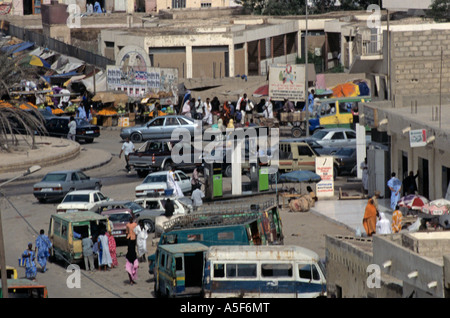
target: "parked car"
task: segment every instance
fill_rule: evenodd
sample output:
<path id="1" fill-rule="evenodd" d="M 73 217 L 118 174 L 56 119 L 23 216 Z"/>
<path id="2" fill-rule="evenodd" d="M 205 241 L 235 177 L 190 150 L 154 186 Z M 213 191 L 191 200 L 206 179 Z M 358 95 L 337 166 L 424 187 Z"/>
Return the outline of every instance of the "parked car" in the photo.
<path id="1" fill-rule="evenodd" d="M 71 191 L 91 189 L 100 190 L 102 186 L 101 180 L 97 178 L 91 178 L 79 170 L 66 170 L 62 171 L 56 171 L 48 173 L 42 180 L 33 186 L 33 195 L 42 203 L 48 200 L 62 200 L 66 194 Z"/>
<path id="2" fill-rule="evenodd" d="M 151 173 L 143 180 L 143 182 L 135 188 L 136 197 L 146 196 L 150 194 L 157 194 L 164 195 L 164 193 L 167 188 L 167 179 L 169 171 L 161 171 L 157 172 Z M 192 186 L 189 177 L 183 172 L 179 170 L 175 170 L 175 180 L 180 187 L 183 193 L 190 193 L 192 190 Z"/>
<path id="3" fill-rule="evenodd" d="M 152 119 L 144 125 L 125 128 L 123 128 L 119 136 L 124 140 L 129 137 L 132 142 L 137 143 L 151 139 L 172 139 L 172 132 L 177 128 L 184 128 L 188 130 L 193 137 L 194 131 L 197 127 L 197 123 L 191 118 L 185 116 L 179 115 L 165 115 L 167 116 L 162 116 Z"/>
<path id="4" fill-rule="evenodd" d="M 347 128 L 327 128 L 325 129 L 320 129 L 315 131 L 311 137 L 317 141 L 321 145 L 325 147 L 333 147 L 337 148 L 348 147 L 356 147 L 356 133 L 354 130 Z"/>
<path id="5" fill-rule="evenodd" d="M 136 217 L 137 221 L 142 220 L 149 226 L 148 233 L 154 232 L 155 228 L 155 218 L 163 214 L 164 214 L 164 205 L 160 206 L 159 205 L 155 206 L 148 203 L 146 208 L 143 205 L 136 202 L 125 200 L 120 200 L 116 201 L 112 200 L 99 204 L 99 209 L 102 213 L 108 211 L 130 211 Z M 178 212 L 184 213 L 184 209 L 179 207 L 181 204 L 175 201 L 175 210 L 174 214 Z M 162 200 L 164 198 L 158 198 Z M 146 200 L 146 198 L 142 200 Z"/>
<path id="6" fill-rule="evenodd" d="M 82 118 L 75 118 L 76 124 L 76 141 L 84 140 L 87 143 L 92 143 L 94 139 L 100 136 L 100 130 L 99 126 L 90 124 L 89 122 Z M 55 116 L 46 120 L 45 126 L 50 136 L 67 138 L 69 130 L 68 124 L 71 117 L 63 116 Z"/>
<path id="7" fill-rule="evenodd" d="M 294 138 L 284 139 L 280 141 L 283 142 L 304 142 L 308 144 L 314 151 L 321 155 L 331 155 L 335 153 L 336 151 L 340 149 L 340 147 L 334 147 L 324 146 L 320 144 L 319 144 L 317 140 L 311 137 L 305 137 L 301 138 Z"/>
<path id="8" fill-rule="evenodd" d="M 102 211 L 100 214 L 107 217 L 112 225 L 112 229 L 111 233 L 114 238 L 118 240 L 122 240 L 126 239 L 126 226 L 129 221 L 130 217 L 135 217 L 134 213 L 129 209 L 117 208 L 119 209 L 111 209 Z"/>
<path id="9" fill-rule="evenodd" d="M 357 152 L 355 147 L 345 147 L 347 148 L 342 148 L 337 151 L 334 155 L 334 157 L 336 160 L 338 164 L 337 165 L 338 173 L 339 175 L 344 174 L 353 174 L 356 172 L 354 168 L 356 166 L 357 158 Z"/>
<path id="10" fill-rule="evenodd" d="M 98 212 L 100 203 L 110 200 L 110 198 L 106 197 L 103 193 L 98 190 L 80 190 L 78 191 L 73 191 L 68 193 L 57 207 L 57 213 L 66 213 L 84 211 L 89 211 Z"/>

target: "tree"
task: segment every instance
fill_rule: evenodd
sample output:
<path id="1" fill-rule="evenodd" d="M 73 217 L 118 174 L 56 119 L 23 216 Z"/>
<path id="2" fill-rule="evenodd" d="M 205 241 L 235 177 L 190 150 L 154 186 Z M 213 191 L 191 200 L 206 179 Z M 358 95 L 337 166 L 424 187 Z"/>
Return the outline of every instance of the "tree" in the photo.
<path id="1" fill-rule="evenodd" d="M 436 22 L 450 22 L 450 0 L 434 0 L 432 4 L 430 5 L 429 9 L 426 13 L 427 16 L 431 18 Z"/>
<path id="2" fill-rule="evenodd" d="M 35 134 L 41 135 L 46 134 L 43 117 L 37 109 L 31 106 L 26 106 L 22 110 L 16 102 L 4 102 L 0 104 L 0 151 L 11 151 L 11 145 L 17 145 L 20 138 L 32 148 L 35 148 Z M 19 56 L 13 56 L 3 49 L 0 49 L 0 96 L 9 96 L 11 88 L 22 80 L 28 80 L 36 78 L 35 68 L 26 66 L 22 61 L 26 57 L 26 53 Z M 31 136 L 31 143 L 27 137 L 26 136 Z"/>

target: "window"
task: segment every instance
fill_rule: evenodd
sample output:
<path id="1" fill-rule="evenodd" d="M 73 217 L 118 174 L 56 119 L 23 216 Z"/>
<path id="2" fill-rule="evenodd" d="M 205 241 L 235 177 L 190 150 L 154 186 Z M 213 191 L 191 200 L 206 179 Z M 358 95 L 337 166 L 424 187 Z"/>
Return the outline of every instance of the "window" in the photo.
<path id="1" fill-rule="evenodd" d="M 80 180 L 89 180 L 89 177 L 87 176 L 82 172 L 78 172 L 78 176 Z"/>
<path id="2" fill-rule="evenodd" d="M 103 201 L 107 200 L 107 199 L 102 193 L 98 192 L 97 191 L 98 196 L 101 201 Z"/>
<path id="3" fill-rule="evenodd" d="M 356 139 L 356 134 L 353 132 L 346 132 L 347 138 L 350 139 Z"/>
<path id="4" fill-rule="evenodd" d="M 160 266 L 162 268 L 164 268 L 166 264 L 166 255 L 165 253 L 161 253 Z"/>
<path id="5" fill-rule="evenodd" d="M 97 194 L 95 192 L 93 195 L 93 201 L 96 202 L 100 201 L 100 200 Z"/>
<path id="6" fill-rule="evenodd" d="M 166 124 L 164 125 L 169 126 L 178 126 L 179 124 L 176 118 L 172 117 L 170 117 L 166 119 Z"/>
<path id="7" fill-rule="evenodd" d="M 224 268 L 225 268 L 224 264 L 214 264 L 213 271 L 213 277 L 218 278 L 224 278 L 225 276 L 225 272 Z"/>
<path id="8" fill-rule="evenodd" d="M 163 126 L 164 124 L 164 122 L 165 118 L 163 117 L 161 118 L 157 118 L 148 125 L 151 126 Z"/>
<path id="9" fill-rule="evenodd" d="M 320 280 L 320 275 L 315 265 L 311 264 L 300 264 L 299 267 L 299 276 L 301 279 L 310 280 Z"/>
<path id="10" fill-rule="evenodd" d="M 186 0 L 172 0 L 172 8 L 186 8 Z"/>
<path id="11" fill-rule="evenodd" d="M 343 132 L 335 132 L 331 138 L 331 140 L 343 140 L 345 139 L 344 134 Z"/>
<path id="12" fill-rule="evenodd" d="M 300 156 L 312 156 L 314 155 L 310 148 L 306 146 L 298 146 L 298 151 Z"/>
<path id="13" fill-rule="evenodd" d="M 187 240 L 190 241 L 202 241 L 203 239 L 203 235 L 201 234 L 188 234 L 187 236 Z"/>
<path id="14" fill-rule="evenodd" d="M 188 125 L 193 124 L 189 122 L 183 118 L 178 118 L 182 126 L 183 125 Z"/>
<path id="15" fill-rule="evenodd" d="M 234 232 L 221 232 L 219 233 L 218 234 L 218 240 L 234 240 L 235 236 L 234 237 Z"/>
<path id="16" fill-rule="evenodd" d="M 180 173 L 178 174 L 181 180 L 189 180 L 189 177 L 186 175 L 182 173 Z"/>
<path id="17" fill-rule="evenodd" d="M 262 264 L 261 267 L 261 273 L 262 277 L 292 277 L 293 272 L 292 265 L 293 264 Z"/>
<path id="18" fill-rule="evenodd" d="M 257 270 L 256 269 L 257 264 L 227 264 L 226 267 L 226 276 L 228 277 L 232 277 L 251 278 L 256 277 Z"/>
<path id="19" fill-rule="evenodd" d="M 67 224 L 65 223 L 63 223 L 61 229 L 61 237 L 66 238 L 67 238 Z"/>
<path id="20" fill-rule="evenodd" d="M 76 173 L 72 173 L 72 175 L 71 180 L 74 181 L 78 181 L 79 179 L 77 174 Z"/>
<path id="21" fill-rule="evenodd" d="M 58 220 L 54 219 L 53 227 L 53 231 L 55 235 L 61 235 L 61 222 Z"/>

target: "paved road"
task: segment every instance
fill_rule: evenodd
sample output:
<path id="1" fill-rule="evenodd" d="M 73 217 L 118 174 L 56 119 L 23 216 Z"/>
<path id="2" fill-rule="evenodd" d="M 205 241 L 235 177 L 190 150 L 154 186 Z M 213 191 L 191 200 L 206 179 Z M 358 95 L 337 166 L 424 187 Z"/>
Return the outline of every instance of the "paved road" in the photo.
<path id="1" fill-rule="evenodd" d="M 124 269 L 125 261 L 126 247 L 122 245 L 117 248 L 119 267 L 105 272 L 97 272 L 86 274 L 82 269 L 80 280 L 80 288 L 69 288 L 67 282 L 71 283 L 72 271 L 66 272 L 67 264 L 52 263 L 48 265 L 49 271 L 45 273 L 38 273 L 37 280 L 47 285 L 50 297 L 67 298 L 153 298 L 153 280 L 148 271 L 147 264 L 141 264 L 137 284 L 132 286 L 127 284 L 128 277 Z M 56 211 L 56 203 L 39 204 L 33 195 L 30 188 L 23 186 L 31 183 L 23 180 L 5 187 L 6 198 L 2 199 L 0 204 L 5 242 L 7 264 L 16 266 L 18 257 L 26 248 L 28 242 L 34 242 L 40 229 L 48 230 L 50 216 Z M 291 244 L 304 246 L 316 251 L 322 259 L 325 255 L 325 234 L 335 234 L 350 235 L 349 229 L 312 213 L 292 213 L 282 210 L 281 215 L 285 237 L 285 244 Z M 142 180 L 134 174 L 127 174 L 124 168 L 124 159 L 120 160 L 117 156 L 120 151 L 121 144 L 118 131 L 103 130 L 101 137 L 92 144 L 82 145 L 86 147 L 93 147 L 110 151 L 114 156 L 110 163 L 105 166 L 87 171 L 89 175 L 104 178 L 104 185 L 102 192 L 115 199 L 134 200 L 134 189 Z M 153 252 L 155 247 L 151 245 L 151 237 L 148 241 L 149 253 Z M 24 268 L 18 268 L 20 277 L 24 276 Z M 225 178 L 223 183 L 230 183 L 229 178 Z"/>

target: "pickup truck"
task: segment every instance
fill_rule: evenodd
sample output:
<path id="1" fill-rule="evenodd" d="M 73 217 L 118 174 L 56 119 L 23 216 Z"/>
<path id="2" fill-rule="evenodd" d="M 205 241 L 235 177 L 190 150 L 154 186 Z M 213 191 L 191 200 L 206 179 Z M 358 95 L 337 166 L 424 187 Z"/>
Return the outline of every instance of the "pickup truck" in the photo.
<path id="1" fill-rule="evenodd" d="M 307 170 L 315 172 L 315 165 L 316 157 L 320 156 L 317 152 L 313 150 L 309 144 L 305 142 L 281 141 L 279 143 L 279 152 L 278 169 L 279 173 L 289 172 L 296 170 Z M 337 175 L 338 162 L 334 158 L 334 177 L 338 176 Z"/>
<path id="2" fill-rule="evenodd" d="M 193 145 L 189 144 L 184 145 L 181 141 L 175 140 L 176 141 L 168 140 L 157 140 L 155 141 L 147 141 L 136 151 L 129 154 L 129 160 L 128 160 L 130 167 L 136 171 L 139 177 L 146 177 L 148 173 L 160 170 L 168 170 L 171 168 L 183 170 L 190 169 L 194 169 L 196 165 L 195 156 L 201 156 L 201 151 L 195 151 Z M 184 147 L 190 147 L 190 153 L 189 160 L 184 160 L 188 162 L 177 162 L 180 160 L 174 160 L 173 153 L 183 157 Z"/>

